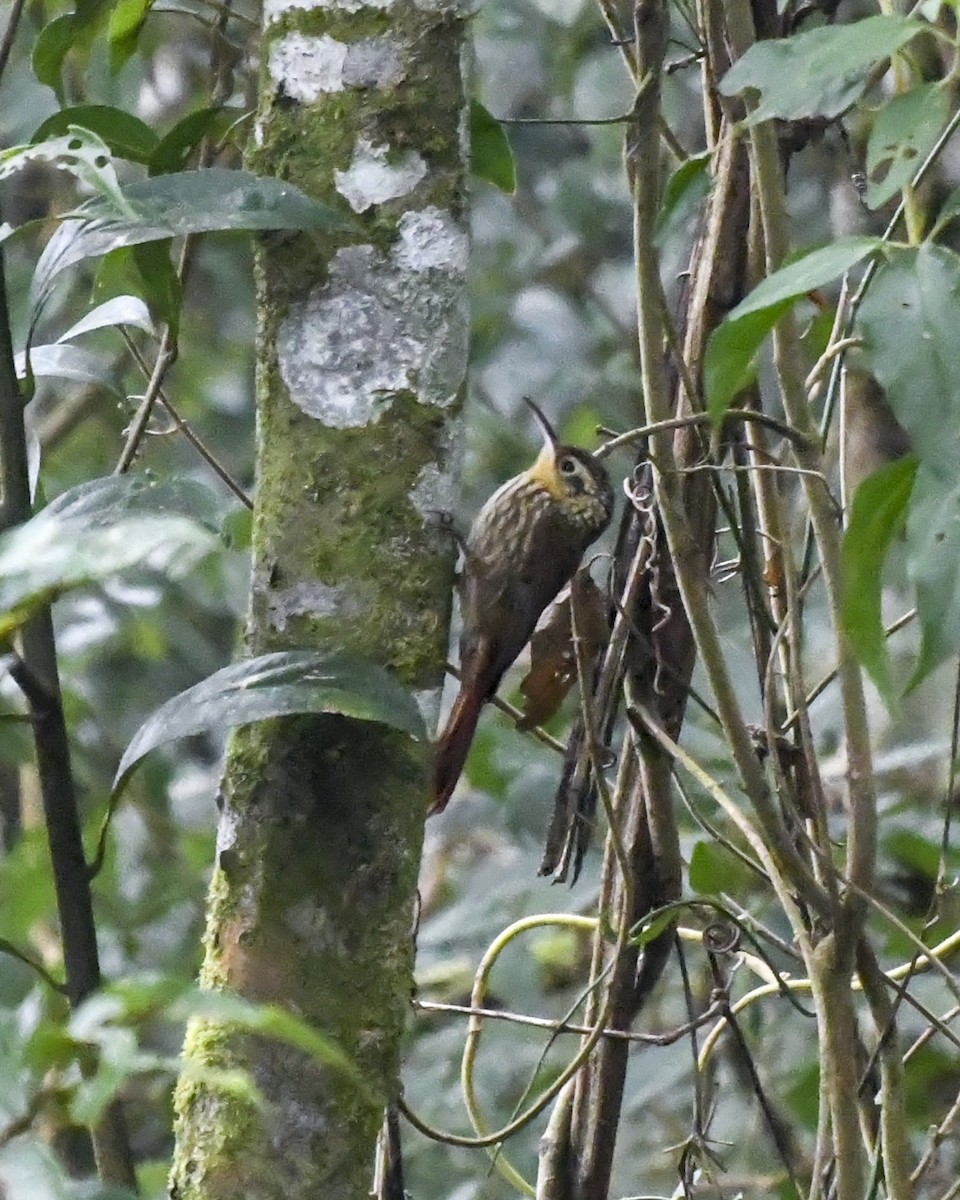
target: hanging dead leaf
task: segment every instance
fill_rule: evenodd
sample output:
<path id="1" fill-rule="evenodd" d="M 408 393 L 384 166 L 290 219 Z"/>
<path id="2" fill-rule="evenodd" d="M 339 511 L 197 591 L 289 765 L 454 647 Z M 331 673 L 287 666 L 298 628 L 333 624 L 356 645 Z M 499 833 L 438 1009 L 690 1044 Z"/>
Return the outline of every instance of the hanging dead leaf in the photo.
<path id="1" fill-rule="evenodd" d="M 591 658 L 606 642 L 609 632 L 604 597 L 586 568 L 582 568 L 547 610 L 530 642 L 531 667 L 519 686 L 525 699 L 522 719 L 517 723 L 519 729 L 524 730 L 543 724 L 555 714 L 575 681 L 577 674 L 571 619 L 571 589 L 575 592 L 577 608 L 577 628 Z"/>

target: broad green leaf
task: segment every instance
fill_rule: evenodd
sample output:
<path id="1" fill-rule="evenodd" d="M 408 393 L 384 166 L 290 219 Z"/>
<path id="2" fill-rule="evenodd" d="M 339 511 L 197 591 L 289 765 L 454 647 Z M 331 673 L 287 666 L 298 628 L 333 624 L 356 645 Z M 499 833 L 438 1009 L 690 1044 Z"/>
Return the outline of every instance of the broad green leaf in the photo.
<path id="1" fill-rule="evenodd" d="M 917 474 L 907 525 L 908 570 L 916 589 L 917 607 L 921 630 L 921 649 L 918 662 L 908 687 L 912 689 L 942 662 L 960 652 L 960 481 L 955 470 L 945 474 L 929 469 L 922 465 Z"/>
<path id="2" fill-rule="evenodd" d="M 683 202 L 692 202 L 697 203 L 709 192 L 710 178 L 710 165 L 713 157 L 712 152 L 706 151 L 688 158 L 671 174 L 666 186 L 657 217 L 656 234 L 658 242 L 663 239 L 671 223 L 671 219 Z M 688 211 L 685 204 L 683 211 Z"/>
<path id="3" fill-rule="evenodd" d="M 140 476 L 112 476 L 91 480 L 57 496 L 42 512 L 56 516 L 61 523 L 89 527 L 106 528 L 122 519 L 144 515 L 179 515 L 191 519 L 213 533 L 218 533 L 230 507 L 210 488 L 189 477 L 171 476 L 161 482 L 140 474 Z"/>
<path id="4" fill-rule="evenodd" d="M 147 566 L 175 577 L 184 573 L 219 544 L 215 535 L 193 516 L 214 503 L 210 490 L 186 480 L 153 489 L 148 482 L 115 477 L 86 484 L 61 496 L 33 518 L 0 538 L 0 637 L 7 635 L 39 606 L 51 602 L 68 590 L 99 583 L 132 566 Z"/>
<path id="5" fill-rule="evenodd" d="M 167 174 L 185 170 L 190 157 L 208 133 L 218 134 L 241 115 L 240 110 L 217 107 L 206 107 L 190 113 L 175 124 L 159 142 L 149 159 L 148 168 L 150 175 Z"/>
<path id="6" fill-rule="evenodd" d="M 752 880 L 751 874 L 742 862 L 722 845 L 708 840 L 700 840 L 694 846 L 689 865 L 689 884 L 692 891 L 705 896 L 716 896 L 724 892 L 742 896 Z"/>
<path id="7" fill-rule="evenodd" d="M 143 283 L 143 295 L 158 319 L 168 325 L 174 340 L 178 335 L 183 295 L 182 284 L 171 256 L 172 240 L 165 239 L 132 246 L 123 251 L 131 255 L 133 264 Z"/>
<path id="8" fill-rule="evenodd" d="M 28 373 L 34 378 L 58 378 L 103 388 L 119 397 L 124 395 L 120 382 L 103 357 L 75 346 L 58 344 L 34 346 L 30 352 L 28 364 L 26 352 L 15 355 L 15 365 L 19 378 L 26 378 Z"/>
<path id="9" fill-rule="evenodd" d="M 147 307 L 139 297 L 131 295 L 121 295 L 113 298 L 99 305 L 88 313 L 58 338 L 58 343 L 66 342 L 92 331 L 109 327 L 126 326 L 138 328 L 151 335 L 156 332 Z"/>
<path id="10" fill-rule="evenodd" d="M 281 716 L 305 713 L 336 713 L 356 719 L 382 723 L 419 739 L 425 738 L 424 722 L 412 697 L 384 668 L 352 656 L 293 651 L 273 653 L 232 664 L 163 704 L 140 728 L 123 755 L 114 780 L 114 793 L 123 787 L 131 771 L 150 750 L 175 740 L 210 730 L 219 730 Z"/>
<path id="11" fill-rule="evenodd" d="M 759 93 L 758 105 L 748 120 L 752 123 L 770 119 L 797 120 L 813 117 L 835 118 L 856 102 L 862 93 L 871 67 L 903 47 L 918 33 L 929 28 L 925 23 L 895 14 L 879 14 L 845 25 L 830 25 L 786 37 L 755 42 L 721 79 L 720 92 L 731 97 L 751 90 Z"/>
<path id="12" fill-rule="evenodd" d="M 854 495 L 850 520 L 842 540 L 843 623 L 854 650 L 888 705 L 894 702 L 894 688 L 881 613 L 882 585 L 882 567 L 891 544 L 903 530 L 917 468 L 917 460 L 912 455 L 881 467 L 862 482 Z"/>
<path id="13" fill-rule="evenodd" d="M 354 227 L 352 220 L 328 206 L 312 199 L 293 185 L 275 178 L 259 176 L 243 170 L 210 168 L 157 176 L 127 185 L 122 189 L 123 209 L 112 208 L 105 198 L 97 197 L 81 205 L 72 215 L 86 222 L 123 222 L 127 206 L 138 224 L 162 230 L 162 237 L 228 230 L 342 230 Z M 125 244 L 156 239 L 141 237 L 128 240 Z"/>
<path id="14" fill-rule="evenodd" d="M 471 172 L 476 176 L 489 182 L 507 194 L 514 194 L 516 187 L 515 162 L 510 144 L 502 126 L 478 100 L 472 100 L 470 106 Z"/>
<path id="15" fill-rule="evenodd" d="M 178 328 L 182 297 L 182 289 L 170 256 L 171 238 L 129 247 L 122 247 L 106 255 L 97 265 L 92 294 L 95 299 L 101 301 L 134 292 L 145 301 L 155 324 L 168 323 L 175 337 Z"/>
<path id="16" fill-rule="evenodd" d="M 151 6 L 153 0 L 117 0 L 111 11 L 107 29 L 110 69 L 115 75 L 135 51 L 139 34 Z"/>
<path id="17" fill-rule="evenodd" d="M 133 566 L 145 566 L 177 576 L 187 571 L 215 547 L 215 539 L 194 522 L 179 516 L 146 516 L 124 519 L 111 527 L 75 532 L 71 535 L 45 512 L 0 541 L 0 637 L 6 637 L 42 605 L 51 603 L 68 590 L 100 583 Z"/>
<path id="18" fill-rule="evenodd" d="M 87 35 L 74 13 L 69 13 L 57 17 L 45 23 L 38 34 L 32 52 L 32 69 L 38 81 L 52 88 L 59 99 L 63 100 L 62 68 L 64 59 L 71 48 L 81 40 L 86 41 Z"/>
<path id="19" fill-rule="evenodd" d="M 726 319 L 732 321 L 785 300 L 795 299 L 832 281 L 881 248 L 883 244 L 879 238 L 862 236 L 848 236 L 839 238 L 827 245 L 811 251 L 792 261 L 764 279 L 732 310 Z"/>
<path id="20" fill-rule="evenodd" d="M 27 947 L 32 930 L 38 922 L 50 920 L 56 911 L 53 880 L 48 868 L 49 852 L 44 831 L 39 828 L 25 830 L 4 857 L 3 870 L 0 874 L 0 925 L 4 936 Z"/>
<path id="21" fill-rule="evenodd" d="M 797 299 L 835 279 L 881 246 L 880 239 L 869 237 L 846 237 L 811 252 L 775 272 L 762 281 L 731 311 L 712 334 L 707 347 L 704 366 L 704 383 L 708 410 L 715 421 L 719 420 L 737 394 L 752 377 L 752 360 L 766 336 L 783 314 Z"/>
<path id="22" fill-rule="evenodd" d="M 922 874 L 932 881 L 936 879 L 941 859 L 941 847 L 940 840 L 924 836 L 915 830 L 899 828 L 884 832 L 882 839 L 883 847 L 887 854 L 912 871 Z"/>
<path id="23" fill-rule="evenodd" d="M 791 306 L 792 301 L 782 301 L 765 309 L 748 313 L 734 320 L 729 317 L 715 329 L 709 339 L 704 360 L 704 385 L 708 411 L 713 421 L 719 421 L 737 395 L 752 382 L 756 374 L 755 356 L 768 335 L 781 317 Z"/>
<path id="24" fill-rule="evenodd" d="M 893 96 L 881 109 L 872 127 L 868 141 L 866 158 L 867 180 L 867 205 L 875 209 L 883 205 L 909 183 L 935 143 L 949 116 L 950 110 L 950 95 L 938 82 L 920 85 L 908 92 Z"/>
<path id="25" fill-rule="evenodd" d="M 924 244 L 915 248 L 902 247 L 889 249 L 864 299 L 858 315 L 857 331 L 863 340 L 863 359 L 884 389 L 895 416 L 908 433 L 915 454 L 947 480 L 956 475 L 957 447 L 960 443 L 960 357 L 957 353 L 957 339 L 960 328 L 960 257 L 946 247 Z"/>
<path id="26" fill-rule="evenodd" d="M 90 257 L 101 257 L 117 249 L 184 235 L 222 230 L 315 229 L 329 231 L 347 228 L 350 222 L 328 206 L 312 200 L 294 186 L 272 178 L 259 177 L 245 171 L 213 168 L 152 177 L 123 187 L 115 202 L 99 196 L 81 205 L 65 219 L 49 241 L 37 265 L 31 285 L 31 326 L 57 278 L 63 271 Z"/>
<path id="27" fill-rule="evenodd" d="M 157 135 L 147 124 L 125 110 L 106 105 L 79 105 L 62 109 L 44 121 L 34 133 L 31 142 L 35 143 L 66 135 L 72 126 L 89 130 L 101 138 L 112 154 L 135 162 L 146 163 L 159 141 Z"/>
<path id="28" fill-rule="evenodd" d="M 226 991 L 196 988 L 168 1006 L 166 1014 L 169 1019 L 195 1019 L 226 1023 L 295 1047 L 322 1065 L 330 1067 L 350 1077 L 370 1095 L 371 1085 L 351 1059 L 332 1038 L 313 1028 L 294 1014 L 272 1004 L 258 1004 Z"/>

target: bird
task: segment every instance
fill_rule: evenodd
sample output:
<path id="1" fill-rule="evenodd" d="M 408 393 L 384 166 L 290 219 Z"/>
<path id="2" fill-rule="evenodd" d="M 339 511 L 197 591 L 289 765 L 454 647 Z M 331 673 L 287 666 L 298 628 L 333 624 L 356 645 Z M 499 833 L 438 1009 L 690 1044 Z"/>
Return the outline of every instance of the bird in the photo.
<path id="1" fill-rule="evenodd" d="M 529 640 L 542 613 L 574 575 L 586 550 L 610 524 L 615 498 L 608 473 L 599 459 L 587 450 L 561 443 L 549 421 L 532 401 L 524 397 L 543 435 L 543 446 L 533 465 L 501 486 L 483 505 L 466 539 L 459 587 L 461 603 L 460 688 L 434 751 L 432 791 L 428 815 L 444 811 L 461 773 L 484 705 L 493 697 L 503 676 Z"/>

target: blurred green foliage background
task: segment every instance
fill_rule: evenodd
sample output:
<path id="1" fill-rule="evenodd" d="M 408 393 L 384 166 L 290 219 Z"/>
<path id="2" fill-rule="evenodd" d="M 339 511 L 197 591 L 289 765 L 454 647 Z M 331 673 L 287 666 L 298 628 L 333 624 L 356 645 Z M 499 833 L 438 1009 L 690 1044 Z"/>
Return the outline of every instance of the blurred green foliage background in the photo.
<path id="1" fill-rule="evenodd" d="M 527 464 L 538 441 L 520 398 L 534 398 L 570 442 L 594 446 L 598 424 L 621 430 L 641 422 L 629 198 L 623 169 L 621 125 L 509 124 L 519 184 L 511 197 L 476 179 L 473 184 L 473 350 L 458 523 L 464 527 L 495 486 Z M 136 729 L 161 703 L 232 659 L 246 603 L 247 554 L 241 538 L 175 583 L 144 569 L 63 600 L 55 608 L 61 667 L 89 849 L 95 844 L 117 762 Z M 535 875 L 558 769 L 554 757 L 491 710 L 484 718 L 460 792 L 446 815 L 428 827 L 418 939 L 418 997 L 463 1003 L 481 954 L 506 925 L 529 914 L 593 912 L 600 847 L 596 846 L 575 889 L 552 886 Z M 149 971 L 191 982 L 200 962 L 204 894 L 214 853 L 220 738 L 201 736 L 149 756 L 112 820 L 107 860 L 94 885 L 104 973 L 114 980 Z M 497 118 L 605 119 L 627 112 L 633 97 L 616 48 L 589 0 L 488 0 L 473 19 L 476 94 Z M 179 356 L 167 388 L 183 416 L 244 488 L 254 486 L 252 247 L 246 234 L 205 236 L 187 277 Z M 921 930 L 938 881 L 950 684 L 937 674 L 892 717 L 873 697 L 881 792 L 881 897 L 912 929 Z M 207 5 L 180 1 L 152 14 L 135 54 L 114 74 L 99 41 L 66 62 L 64 101 L 124 107 L 161 133 L 208 99 Z M 4 847 L 0 873 L 0 936 L 57 970 L 53 888 L 16 689 L 0 682 L 0 770 Z M 125 403 L 99 386 L 41 379 L 29 415 L 42 456 L 41 489 L 46 498 L 113 469 L 143 380 L 113 329 L 84 342 L 111 365 Z M 620 1137 L 614 1195 L 670 1194 L 691 1121 L 693 1065 L 690 1042 L 636 1048 Z M 814 1024 L 777 996 L 747 1010 L 743 1025 L 769 1098 L 790 1135 L 808 1146 L 816 1131 Z M 488 1004 L 553 1019 L 567 1015 L 583 984 L 589 952 L 587 935 L 544 926 L 511 943 L 493 973 Z M 0 1125 L 18 1118 L 50 1065 L 36 1045 L 63 1017 L 62 1004 L 27 965 L 5 956 L 0 983 Z M 790 203 L 798 249 L 850 232 L 878 232 L 885 218 L 860 206 L 849 179 L 860 130 L 852 128 L 853 152 L 830 129 L 791 164 Z M 715 1109 L 711 1149 L 726 1168 L 726 1194 L 771 1195 L 779 1167 L 733 1043 L 715 1057 L 704 1096 Z M 466 1018 L 420 1010 L 411 1020 L 404 1075 L 409 1105 L 434 1125 L 466 1132 L 458 1075 Z M 508 1120 L 527 1088 L 547 1082 L 572 1051 L 567 1037 L 542 1058 L 544 1031 L 491 1022 L 483 1034 L 475 1083 L 490 1127 Z M 7 265 L 16 337 L 22 343 L 31 273 L 50 227 L 44 220 L 74 201 L 69 178 L 40 162 L 3 182 L 3 216 L 14 225 L 36 220 L 33 232 L 9 243 Z M 514 1194 L 481 1152 L 445 1148 L 405 1131 L 408 1188 L 423 1200 L 494 1200 Z M 29 5 L 3 83 L 0 136 L 5 147 L 27 142 L 59 104 L 30 70 L 31 45 L 59 6 Z M 170 1071 L 142 1071 L 131 1061 L 124 1087 L 147 1192 L 161 1195 L 170 1144 Z M 54 1114 L 0 1151 L 0 1172 L 12 1200 L 86 1194 L 66 1182 L 44 1147 L 48 1139 L 71 1161 L 72 1141 Z M 684 857 L 699 867 L 690 894 L 726 894 L 786 935 L 786 926 L 741 866 L 721 854 L 692 818 L 681 812 Z M 916 1051 L 910 1077 L 911 1120 L 919 1138 L 960 1088 L 956 1055 L 935 1039 Z M 119 289 L 130 263 L 87 264 L 61 283 L 35 340 L 52 342 L 95 302 Z M 703 178 L 663 218 L 661 237 L 664 286 L 672 297 L 686 268 Z M 193 476 L 229 494 L 160 415 L 135 469 Z M 748 710 L 757 703 L 737 579 L 717 580 L 713 594 Z M 699 78 L 693 62 L 666 79 L 665 113 L 689 153 L 702 151 Z M 239 53 L 231 97 L 239 145 L 247 137 L 254 82 L 243 66 L 257 14 L 240 4 L 227 30 Z M 836 696 L 828 689 L 813 712 L 840 828 L 842 759 Z M 732 782 L 726 750 L 702 712 L 691 706 L 684 743 L 719 779 Z M 684 1023 L 687 1010 L 678 970 L 671 966 L 643 1022 L 654 1033 Z M 162 1056 L 177 1053 L 181 1028 L 148 1020 L 139 1028 L 140 1044 Z M 690 988 L 701 1007 L 714 986 L 702 953 L 689 949 Z M 534 1172 L 538 1126 L 510 1145 L 508 1154 L 529 1179 Z M 828 634 L 812 625 L 807 647 L 811 683 L 829 663 Z M 907 960 L 911 946 L 896 929 L 875 924 L 889 963 Z M 687 59 L 693 43 L 678 5 L 671 59 Z M 933 938 L 955 925 L 956 898 L 944 887 Z M 957 1147 L 948 1138 L 935 1174 L 947 1181 L 957 1171 Z M 944 990 L 932 980 L 915 983 L 915 992 L 939 1012 Z M 903 607 L 903 572 L 894 560 L 889 595 L 892 611 Z M 743 964 L 731 971 L 737 994 L 758 983 Z M 902 634 L 894 658 L 906 664 L 916 645 Z M 924 1023 L 905 1009 L 906 1045 Z M 620 478 L 632 465 L 624 454 L 613 462 Z M 941 185 L 960 164 L 948 158 Z M 949 851 L 949 882 L 959 862 Z"/>

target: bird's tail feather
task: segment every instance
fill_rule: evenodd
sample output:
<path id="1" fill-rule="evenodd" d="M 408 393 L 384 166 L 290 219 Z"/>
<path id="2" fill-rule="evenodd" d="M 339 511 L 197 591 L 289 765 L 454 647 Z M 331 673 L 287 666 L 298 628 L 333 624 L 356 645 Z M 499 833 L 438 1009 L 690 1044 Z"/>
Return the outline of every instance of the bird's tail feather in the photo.
<path id="1" fill-rule="evenodd" d="M 428 810 L 428 816 L 444 810 L 462 772 L 477 725 L 484 701 L 483 695 L 479 689 L 462 687 L 457 696 L 443 732 L 437 742 L 435 748 L 432 801 Z"/>

